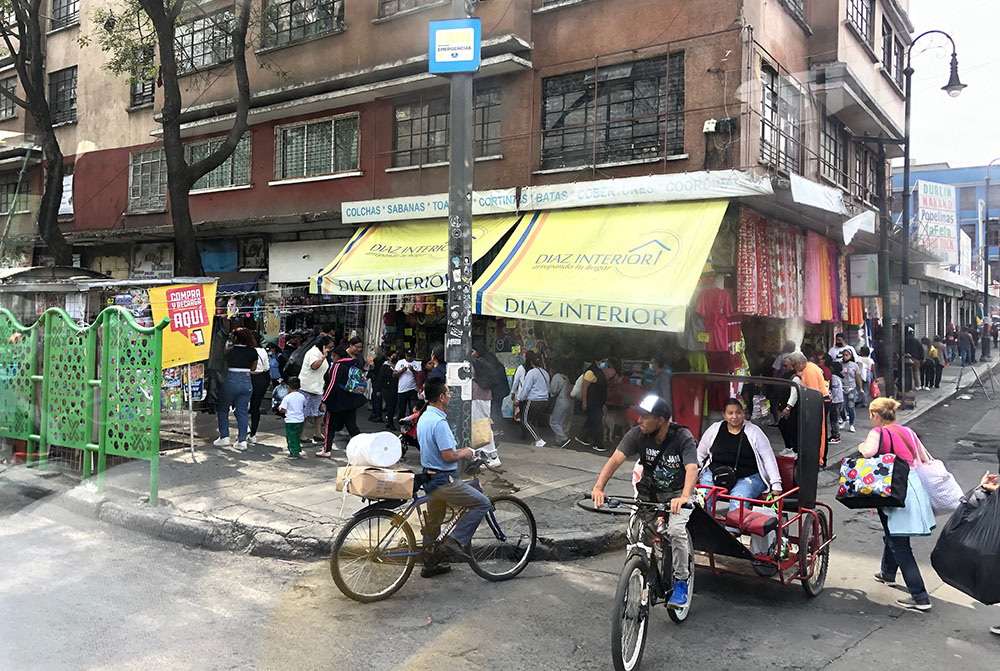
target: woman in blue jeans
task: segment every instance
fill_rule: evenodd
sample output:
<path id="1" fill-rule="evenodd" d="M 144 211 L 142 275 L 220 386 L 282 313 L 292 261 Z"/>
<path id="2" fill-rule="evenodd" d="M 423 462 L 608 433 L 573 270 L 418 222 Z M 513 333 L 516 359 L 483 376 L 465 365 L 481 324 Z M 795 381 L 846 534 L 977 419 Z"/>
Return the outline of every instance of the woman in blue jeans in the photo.
<path id="1" fill-rule="evenodd" d="M 768 490 L 777 496 L 782 492 L 782 484 L 776 460 L 768 438 L 758 426 L 746 420 L 742 403 L 739 399 L 731 398 L 726 401 L 724 408 L 724 420 L 710 425 L 702 436 L 698 448 L 698 460 L 701 470 L 700 484 L 707 486 L 713 485 L 714 477 L 729 468 L 735 473 L 736 481 L 728 493 L 732 496 L 759 500 Z"/>
<path id="2" fill-rule="evenodd" d="M 232 445 L 239 451 L 246 451 L 247 444 L 249 406 L 252 390 L 251 374 L 257 369 L 259 358 L 252 333 L 243 327 L 232 330 L 225 355 L 227 371 L 217 399 L 217 413 L 220 437 L 213 442 L 215 446 L 224 447 Z M 229 416 L 231 407 L 237 419 L 238 434 L 235 445 L 230 441 Z"/>

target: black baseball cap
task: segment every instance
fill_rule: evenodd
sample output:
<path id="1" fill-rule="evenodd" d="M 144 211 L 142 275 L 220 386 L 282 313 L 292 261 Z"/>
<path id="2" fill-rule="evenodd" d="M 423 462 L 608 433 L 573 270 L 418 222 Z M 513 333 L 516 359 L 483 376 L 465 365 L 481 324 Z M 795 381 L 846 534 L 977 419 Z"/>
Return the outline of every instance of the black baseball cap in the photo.
<path id="1" fill-rule="evenodd" d="M 651 394 L 644 397 L 641 402 L 631 407 L 631 409 L 636 412 L 643 415 L 647 414 L 670 419 L 672 412 L 670 405 L 663 399 L 655 394 Z"/>

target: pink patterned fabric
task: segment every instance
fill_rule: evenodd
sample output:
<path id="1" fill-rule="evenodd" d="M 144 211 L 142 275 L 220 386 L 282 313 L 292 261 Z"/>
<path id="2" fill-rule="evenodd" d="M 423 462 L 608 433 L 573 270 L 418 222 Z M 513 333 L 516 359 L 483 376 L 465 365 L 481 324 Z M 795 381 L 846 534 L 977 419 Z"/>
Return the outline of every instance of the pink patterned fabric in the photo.
<path id="1" fill-rule="evenodd" d="M 806 234 L 805 249 L 803 308 L 804 317 L 809 323 L 819 324 L 822 320 L 822 296 L 820 270 L 820 236 L 812 231 Z"/>
<path id="2" fill-rule="evenodd" d="M 742 314 L 782 318 L 801 317 L 804 302 L 801 268 L 803 260 L 803 237 L 797 229 L 782 225 L 747 208 L 741 208 L 739 214 L 737 257 L 737 275 L 736 310 Z"/>

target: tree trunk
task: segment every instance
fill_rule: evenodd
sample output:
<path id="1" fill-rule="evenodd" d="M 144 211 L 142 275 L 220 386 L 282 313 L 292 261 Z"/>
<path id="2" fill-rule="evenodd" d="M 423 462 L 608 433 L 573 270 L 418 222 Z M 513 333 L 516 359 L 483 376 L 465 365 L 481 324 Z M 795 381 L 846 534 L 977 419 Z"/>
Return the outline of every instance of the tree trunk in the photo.
<path id="1" fill-rule="evenodd" d="M 50 129 L 49 133 L 43 133 L 42 145 L 45 159 L 44 174 L 44 188 L 38 212 L 38 223 L 39 233 L 55 260 L 55 265 L 72 266 L 72 248 L 66 241 L 59 227 L 58 220 L 58 213 L 62 198 L 64 169 L 63 156 L 53 134 Z"/>

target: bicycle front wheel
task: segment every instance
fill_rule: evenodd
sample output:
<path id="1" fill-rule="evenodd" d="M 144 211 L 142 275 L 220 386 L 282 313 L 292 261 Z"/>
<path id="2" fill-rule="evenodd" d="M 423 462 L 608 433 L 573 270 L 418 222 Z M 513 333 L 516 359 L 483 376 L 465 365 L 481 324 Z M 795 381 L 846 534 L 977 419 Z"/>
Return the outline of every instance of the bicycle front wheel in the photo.
<path id="1" fill-rule="evenodd" d="M 501 581 L 510 579 L 518 575 L 529 563 L 537 541 L 536 524 L 529 507 L 518 498 L 506 494 L 490 498 L 493 507 L 480 524 L 470 543 L 472 560 L 469 565 L 475 573 L 486 580 Z"/>
<path id="2" fill-rule="evenodd" d="M 368 603 L 386 599 L 400 589 L 412 572 L 417 554 L 414 532 L 403 517 L 386 509 L 371 509 L 355 517 L 343 528 L 334 542 L 331 560 L 331 573 L 334 581 L 344 595 L 359 602 Z"/>
<path id="3" fill-rule="evenodd" d="M 626 562 L 620 575 L 614 601 L 615 605 L 612 616 L 611 641 L 614 668 L 618 671 L 632 671 L 639 666 L 643 653 L 648 625 L 649 605 L 649 592 L 647 580 L 648 566 L 644 558 L 638 555 L 632 555 Z"/>

